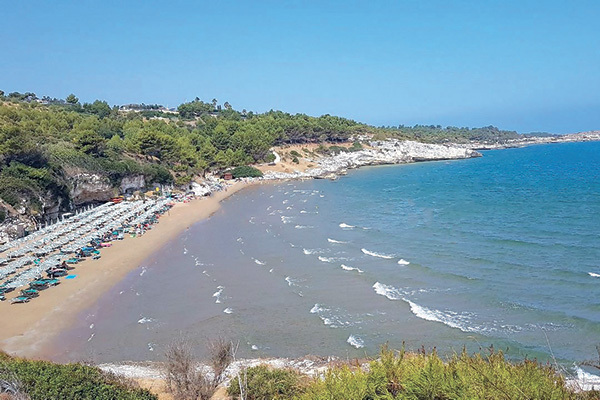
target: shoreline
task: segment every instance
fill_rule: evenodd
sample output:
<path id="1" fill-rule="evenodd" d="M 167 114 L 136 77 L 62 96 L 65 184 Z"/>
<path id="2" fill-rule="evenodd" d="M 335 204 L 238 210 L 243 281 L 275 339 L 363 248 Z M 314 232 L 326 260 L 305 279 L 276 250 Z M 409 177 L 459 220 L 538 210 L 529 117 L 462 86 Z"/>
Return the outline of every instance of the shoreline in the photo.
<path id="1" fill-rule="evenodd" d="M 47 347 L 57 336 L 74 322 L 81 311 L 91 306 L 108 290 L 123 279 L 128 273 L 136 268 L 146 259 L 192 225 L 209 217 L 220 208 L 220 202 L 256 182 L 238 182 L 223 191 L 214 193 L 211 197 L 196 199 L 188 203 L 178 203 L 167 213 L 160 218 L 159 222 L 148 232 L 138 238 L 127 237 L 121 241 L 114 242 L 113 246 L 102 251 L 102 258 L 95 260 L 86 260 L 78 265 L 74 272 L 77 276 L 75 280 L 62 280 L 61 284 L 44 292 L 42 298 L 26 305 L 12 305 L 8 303 L 0 304 L 0 315 L 3 322 L 0 331 L 0 348 L 9 354 L 38 359 L 47 359 Z"/>
<path id="2" fill-rule="evenodd" d="M 48 345 L 61 333 L 71 326 L 81 311 L 91 306 L 107 291 L 123 279 L 129 273 L 140 266 L 145 260 L 192 225 L 210 217 L 220 208 L 220 202 L 246 187 L 259 183 L 275 183 L 290 180 L 316 179 L 325 177 L 311 174 L 306 171 L 296 171 L 296 173 L 271 176 L 265 179 L 237 182 L 224 191 L 215 192 L 212 196 L 194 200 L 188 203 L 178 203 L 148 232 L 141 238 L 126 237 L 123 241 L 114 242 L 113 246 L 102 251 L 102 258 L 98 260 L 87 260 L 79 264 L 74 272 L 78 278 L 67 281 L 63 280 L 61 285 L 44 292 L 42 301 L 32 302 L 25 306 L 20 305 L 0 304 L 0 315 L 4 321 L 8 321 L 0 331 L 0 348 L 10 354 L 37 359 L 49 359 Z M 336 156 L 323 157 L 330 168 L 329 174 L 344 174 L 348 170 L 371 166 L 388 166 L 430 161 L 439 161 L 465 159 L 476 157 L 472 155 L 452 158 L 438 158 L 422 159 L 413 156 L 409 159 L 392 159 L 396 162 L 373 162 L 357 163 L 341 154 L 342 166 L 335 162 Z M 432 145 L 441 148 L 448 146 Z M 551 144 L 549 143 L 529 143 L 534 144 Z"/>

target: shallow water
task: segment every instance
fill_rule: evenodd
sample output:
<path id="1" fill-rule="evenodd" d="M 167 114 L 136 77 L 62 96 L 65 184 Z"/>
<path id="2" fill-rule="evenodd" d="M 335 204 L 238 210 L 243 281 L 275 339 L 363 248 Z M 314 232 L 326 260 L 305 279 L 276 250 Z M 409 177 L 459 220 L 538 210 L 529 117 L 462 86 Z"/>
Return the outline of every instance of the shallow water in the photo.
<path id="1" fill-rule="evenodd" d="M 376 353 L 381 344 L 434 347 L 447 352 L 491 346 L 504 349 L 512 356 L 547 359 L 551 352 L 565 364 L 593 358 L 600 335 L 600 255 L 600 143 L 572 143 L 485 152 L 479 159 L 367 168 L 354 171 L 336 182 L 322 180 L 255 186 L 229 198 L 212 218 L 195 225 L 143 264 L 82 315 L 75 327 L 61 336 L 55 345 L 57 360 L 91 359 L 97 362 L 129 360 L 161 359 L 166 345 L 178 335 L 200 342 L 220 334 L 240 341 L 240 357 L 326 355 L 353 357 Z"/>

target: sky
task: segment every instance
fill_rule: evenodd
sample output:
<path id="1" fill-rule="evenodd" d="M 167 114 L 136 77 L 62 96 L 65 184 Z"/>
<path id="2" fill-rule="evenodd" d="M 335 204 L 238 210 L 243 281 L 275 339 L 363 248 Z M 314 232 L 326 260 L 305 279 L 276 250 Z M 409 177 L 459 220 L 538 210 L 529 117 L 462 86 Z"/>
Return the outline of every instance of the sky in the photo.
<path id="1" fill-rule="evenodd" d="M 17 91 L 62 98 L 73 92 L 83 101 L 106 100 L 111 104 L 156 103 L 172 107 L 194 99 L 227 101 L 237 108 L 262 112 L 274 109 L 295 113 L 338 115 L 378 126 L 427 124 L 477 127 L 491 125 L 521 132 L 567 133 L 600 129 L 600 1 L 461 0 L 269 1 L 254 0 L 170 1 L 16 1 L 0 0 L 0 89 L 7 93 Z"/>

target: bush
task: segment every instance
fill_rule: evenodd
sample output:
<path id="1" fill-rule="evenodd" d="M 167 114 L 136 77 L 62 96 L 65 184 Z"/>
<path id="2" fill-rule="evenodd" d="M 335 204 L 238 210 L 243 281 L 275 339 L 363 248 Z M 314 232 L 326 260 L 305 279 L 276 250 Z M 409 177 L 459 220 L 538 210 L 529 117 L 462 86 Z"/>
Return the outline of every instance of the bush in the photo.
<path id="1" fill-rule="evenodd" d="M 290 155 L 292 155 L 294 157 L 302 157 L 300 153 L 295 150 L 291 150 L 293 151 L 290 151 Z"/>
<path id="2" fill-rule="evenodd" d="M 65 400 L 87 399 L 106 400 L 120 399 L 129 400 L 158 400 L 155 396 L 148 391 L 137 387 L 133 383 L 127 384 L 121 379 L 109 375 L 97 368 L 80 364 L 69 364 L 63 365 L 42 361 L 36 361 L 14 358 L 2 353 L 0 357 L 0 377 L 12 377 L 20 383 L 22 391 L 28 394 L 32 400 L 60 399 Z"/>
<path id="3" fill-rule="evenodd" d="M 299 159 L 297 157 L 293 157 L 292 162 L 298 164 L 299 164 Z"/>
<path id="4" fill-rule="evenodd" d="M 263 175 L 261 171 L 254 167 L 250 166 L 241 166 L 234 168 L 231 172 L 234 178 L 257 177 L 262 177 Z"/>
<path id="5" fill-rule="evenodd" d="M 486 356 L 479 354 L 469 356 L 464 352 L 445 361 L 434 352 L 427 355 L 424 351 L 418 353 L 394 352 L 384 346 L 378 360 L 372 361 L 367 368 L 346 365 L 330 368 L 321 376 L 302 383 L 297 373 L 285 370 L 273 371 L 264 366 L 248 369 L 243 387 L 247 399 L 343 400 L 388 400 L 395 399 L 428 400 L 463 399 L 478 400 L 501 399 L 544 400 L 588 400 L 600 398 L 600 392 L 575 392 L 567 387 L 564 379 L 551 365 L 543 365 L 530 360 L 514 363 L 507 361 L 501 352 L 491 352 Z M 235 378 L 228 389 L 229 395 L 240 396 L 239 379 Z"/>
<path id="6" fill-rule="evenodd" d="M 253 367 L 241 372 L 239 376 L 234 378 L 231 382 L 228 388 L 228 394 L 236 398 L 241 398 L 240 383 L 240 376 L 242 383 L 242 389 L 244 392 L 244 399 L 249 400 L 291 399 L 294 395 L 299 395 L 303 390 L 299 373 L 292 370 L 278 369 L 270 369 L 266 366 L 262 365 L 261 366 Z"/>

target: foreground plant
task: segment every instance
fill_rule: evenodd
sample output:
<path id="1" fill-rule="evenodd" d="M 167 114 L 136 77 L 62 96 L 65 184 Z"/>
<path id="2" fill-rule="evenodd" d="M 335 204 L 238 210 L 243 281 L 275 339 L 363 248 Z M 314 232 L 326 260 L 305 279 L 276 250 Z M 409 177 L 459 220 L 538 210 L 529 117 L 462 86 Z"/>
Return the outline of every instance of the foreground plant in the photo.
<path id="1" fill-rule="evenodd" d="M 240 378 L 233 379 L 228 391 L 233 397 L 248 400 L 273 399 L 322 400 L 386 400 L 395 399 L 428 400 L 462 399 L 477 400 L 503 399 L 508 400 L 571 400 L 600 399 L 600 391 L 576 392 L 567 386 L 564 378 L 550 365 L 543 365 L 531 360 L 514 363 L 507 361 L 502 353 L 492 351 L 487 355 L 476 354 L 471 356 L 464 351 L 444 362 L 435 351 L 428 354 L 424 351 L 417 353 L 408 353 L 403 350 L 395 352 L 383 346 L 379 359 L 363 365 L 345 365 L 332 367 L 319 377 L 307 381 L 296 372 L 271 370 L 265 366 L 248 369 L 244 385 L 240 385 Z"/>

